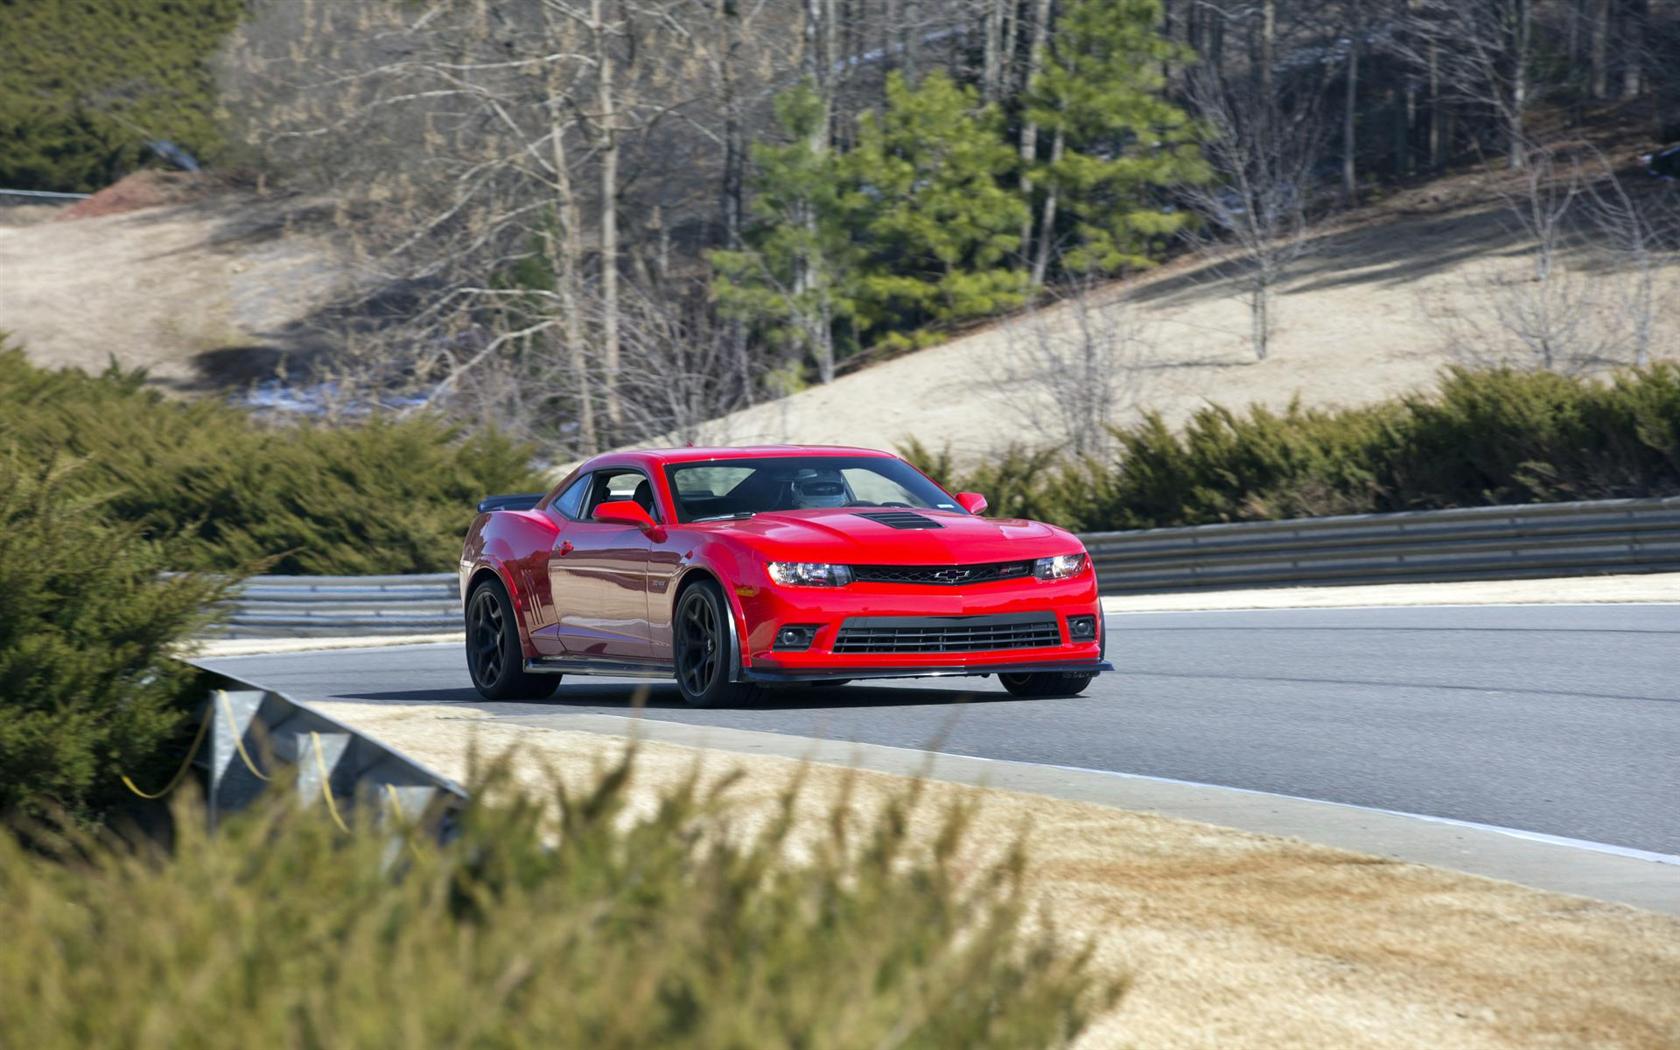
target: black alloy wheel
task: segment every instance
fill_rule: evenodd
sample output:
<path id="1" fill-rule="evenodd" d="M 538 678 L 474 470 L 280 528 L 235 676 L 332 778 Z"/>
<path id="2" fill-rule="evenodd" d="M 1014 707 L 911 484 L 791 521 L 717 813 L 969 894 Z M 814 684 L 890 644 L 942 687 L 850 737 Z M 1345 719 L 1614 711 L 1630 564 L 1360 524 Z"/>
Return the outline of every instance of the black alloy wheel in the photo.
<path id="1" fill-rule="evenodd" d="M 732 632 L 726 619 L 728 613 L 721 590 L 709 580 L 702 580 L 682 592 L 673 625 L 675 675 L 684 700 L 693 707 L 729 706 L 749 703 L 757 698 L 759 690 L 748 684 L 730 681 Z"/>
<path id="2" fill-rule="evenodd" d="M 1095 676 L 1091 674 L 1052 672 L 1036 672 L 1032 673 L 1000 673 L 998 677 L 1006 690 L 1015 696 L 1025 698 L 1068 698 L 1080 695 L 1089 685 Z"/>
<path id="3" fill-rule="evenodd" d="M 466 654 L 469 673 L 478 692 L 487 699 L 495 700 L 544 698 L 553 694 L 559 684 L 561 676 L 556 674 L 532 674 L 526 672 L 513 607 L 500 581 L 487 581 L 475 587 L 469 599 L 466 612 Z"/>

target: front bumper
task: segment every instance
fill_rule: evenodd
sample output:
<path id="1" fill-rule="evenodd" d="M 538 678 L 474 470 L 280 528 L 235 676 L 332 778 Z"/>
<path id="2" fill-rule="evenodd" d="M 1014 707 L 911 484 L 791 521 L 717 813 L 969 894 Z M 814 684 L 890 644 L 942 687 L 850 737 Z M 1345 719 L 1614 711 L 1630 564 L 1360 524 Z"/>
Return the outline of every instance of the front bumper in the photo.
<path id="1" fill-rule="evenodd" d="M 733 596 L 740 610 L 742 639 L 738 676 L 745 681 L 790 682 L 842 679 L 981 675 L 999 673 L 1041 673 L 1094 674 L 1114 669 L 1103 660 L 1107 633 L 1093 572 L 1087 571 L 1065 581 L 1009 580 L 957 588 L 949 587 L 854 583 L 844 587 L 737 587 Z M 1010 620 L 1027 616 L 1055 618 L 1055 641 L 1029 647 L 973 648 L 951 651 L 836 651 L 837 640 L 847 623 L 881 623 L 895 618 L 976 619 Z M 777 632 L 787 626 L 812 626 L 816 631 L 807 649 L 776 648 Z M 1073 640 L 1069 618 L 1095 616 L 1097 637 Z"/>
<path id="2" fill-rule="evenodd" d="M 1078 662 L 1054 661 L 1050 662 L 990 665 L 940 666 L 877 668 L 808 668 L 797 670 L 768 669 L 759 667 L 743 668 L 741 675 L 742 680 L 766 684 L 844 680 L 979 676 L 994 674 L 1033 673 L 1058 673 L 1070 675 L 1091 675 L 1114 670 L 1113 665 L 1105 661 Z"/>

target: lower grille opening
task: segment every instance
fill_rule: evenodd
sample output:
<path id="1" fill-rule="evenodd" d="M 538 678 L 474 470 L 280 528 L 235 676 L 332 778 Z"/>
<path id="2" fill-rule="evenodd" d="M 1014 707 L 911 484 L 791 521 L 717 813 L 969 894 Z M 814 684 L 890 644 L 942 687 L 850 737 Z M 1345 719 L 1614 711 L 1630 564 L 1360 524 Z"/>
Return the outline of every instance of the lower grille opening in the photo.
<path id="1" fill-rule="evenodd" d="M 836 653 L 940 653 L 988 651 L 1052 647 L 1062 644 L 1057 619 L 1049 612 L 993 615 L 942 617 L 864 617 L 847 619 L 841 626 L 832 649 Z"/>

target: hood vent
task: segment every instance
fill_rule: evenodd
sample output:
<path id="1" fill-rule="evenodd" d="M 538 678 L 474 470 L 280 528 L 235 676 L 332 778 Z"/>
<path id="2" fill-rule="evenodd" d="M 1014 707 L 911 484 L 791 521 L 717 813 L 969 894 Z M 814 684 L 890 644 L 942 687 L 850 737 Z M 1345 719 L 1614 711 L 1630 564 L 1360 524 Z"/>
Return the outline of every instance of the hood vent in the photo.
<path id="1" fill-rule="evenodd" d="M 938 521 L 910 511 L 890 510 L 868 512 L 857 512 L 858 516 L 892 528 L 905 530 L 938 529 L 943 527 Z"/>

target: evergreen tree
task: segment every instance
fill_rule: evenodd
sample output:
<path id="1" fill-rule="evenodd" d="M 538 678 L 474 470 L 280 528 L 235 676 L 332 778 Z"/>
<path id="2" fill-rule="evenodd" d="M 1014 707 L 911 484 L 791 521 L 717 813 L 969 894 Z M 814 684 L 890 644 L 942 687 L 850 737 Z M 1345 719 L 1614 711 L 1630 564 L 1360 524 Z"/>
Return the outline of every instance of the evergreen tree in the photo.
<path id="1" fill-rule="evenodd" d="M 861 323 L 890 342 L 904 342 L 904 336 L 889 329 L 955 322 L 996 313 L 1025 301 L 1026 277 L 1015 261 L 1026 205 L 1001 181 L 1018 162 L 1014 151 L 1003 139 L 1000 117 L 993 106 L 980 107 L 976 93 L 936 70 L 912 89 L 898 73 L 888 77 L 885 112 L 862 115 L 856 147 L 840 162 L 869 252 L 867 271 L 859 281 Z"/>
<path id="2" fill-rule="evenodd" d="M 1160 0 L 1072 0 L 1061 16 L 1046 62 L 1029 87 L 1028 113 L 1051 144 L 1049 158 L 1036 162 L 1033 181 L 1038 190 L 1039 227 L 1034 266 L 1035 283 L 1043 280 L 1056 253 L 1065 271 L 1106 273 L 1151 265 L 1151 242 L 1177 230 L 1187 217 L 1163 207 L 1165 188 L 1206 177 L 1195 141 L 1195 128 L 1187 115 L 1165 98 L 1163 64 L 1188 58 L 1188 52 L 1159 35 Z"/>
<path id="3" fill-rule="evenodd" d="M 717 250 L 708 255 L 716 272 L 712 288 L 723 314 L 763 325 L 763 337 L 784 356 L 784 369 L 808 355 L 825 383 L 833 378 L 836 361 L 836 329 L 851 330 L 856 307 L 853 292 L 859 254 L 850 237 L 852 221 L 838 160 L 831 150 L 812 147 L 824 118 L 824 106 L 816 91 L 807 83 L 781 96 L 776 103 L 779 126 L 788 140 L 786 145 L 755 144 L 752 152 L 756 173 L 751 213 L 754 219 L 743 250 Z"/>
<path id="4" fill-rule="evenodd" d="M 73 191 L 98 189 L 141 164 L 148 139 L 169 140 L 202 157 L 217 148 L 214 82 L 206 60 L 243 13 L 241 0 L 0 0 L 0 185 L 16 188 Z"/>

